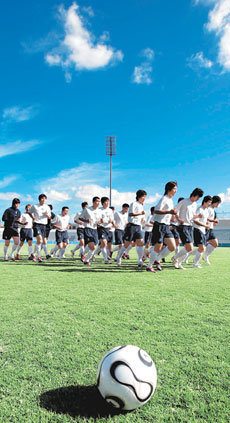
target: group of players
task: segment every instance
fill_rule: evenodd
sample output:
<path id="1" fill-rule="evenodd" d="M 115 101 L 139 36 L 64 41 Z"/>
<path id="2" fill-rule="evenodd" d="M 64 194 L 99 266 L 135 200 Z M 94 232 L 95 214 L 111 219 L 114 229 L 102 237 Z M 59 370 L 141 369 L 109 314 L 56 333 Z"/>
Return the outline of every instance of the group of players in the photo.
<path id="1" fill-rule="evenodd" d="M 118 251 L 116 259 L 117 266 L 121 266 L 123 259 L 128 259 L 130 248 L 136 247 L 138 258 L 138 267 L 150 272 L 162 271 L 161 263 L 170 253 L 174 253 L 172 260 L 176 269 L 185 269 L 181 263 L 188 261 L 189 257 L 193 255 L 193 267 L 200 268 L 202 255 L 206 263 L 210 265 L 209 256 L 219 244 L 212 228 L 219 223 L 214 209 L 220 205 L 222 199 L 217 195 L 212 197 L 208 195 L 204 197 L 203 189 L 195 188 L 188 198 L 179 198 L 177 206 L 174 208 L 173 197 L 177 191 L 177 182 L 171 181 L 165 185 L 165 193 L 155 207 L 151 207 L 151 215 L 145 217 L 144 204 L 147 194 L 145 190 L 137 190 L 136 195 L 136 200 L 131 204 L 124 203 L 120 211 L 115 211 L 114 207 L 109 207 L 109 197 L 93 197 L 90 208 L 87 202 L 82 202 L 82 210 L 73 218 L 77 228 L 78 244 L 71 250 L 71 254 L 74 259 L 75 252 L 79 249 L 81 261 L 86 265 L 90 265 L 95 258 L 96 254 L 102 253 L 105 264 L 110 264 L 113 252 Z M 59 260 L 63 260 L 69 242 L 68 233 L 70 216 L 68 207 L 64 205 L 60 214 L 56 215 L 52 212 L 52 206 L 46 204 L 47 198 L 45 194 L 40 194 L 36 205 L 27 204 L 23 215 L 19 210 L 20 202 L 19 198 L 14 198 L 11 207 L 6 209 L 2 217 L 4 224 L 3 238 L 5 242 L 4 249 L 4 261 L 10 260 L 14 261 L 20 259 L 20 250 L 26 240 L 28 244 L 29 260 L 42 262 L 41 252 L 43 248 L 47 259 L 57 255 Z M 56 229 L 56 245 L 48 254 L 47 242 L 51 228 Z M 11 238 L 15 241 L 8 257 L 8 251 Z M 203 197 L 201 204 L 198 208 L 197 201 Z M 36 237 L 36 245 L 32 246 L 33 237 Z M 114 238 L 116 246 L 113 248 Z M 148 264 L 144 263 L 149 258 Z M 180 244 L 184 245 L 180 250 Z M 145 233 L 143 238 L 143 229 Z"/>

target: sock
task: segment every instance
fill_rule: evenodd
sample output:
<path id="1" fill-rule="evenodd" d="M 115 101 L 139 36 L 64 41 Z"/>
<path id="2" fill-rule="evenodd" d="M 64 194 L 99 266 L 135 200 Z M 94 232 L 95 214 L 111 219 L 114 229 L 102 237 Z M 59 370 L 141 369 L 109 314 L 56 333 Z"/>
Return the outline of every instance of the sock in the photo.
<path id="1" fill-rule="evenodd" d="M 172 252 L 167 248 L 169 247 L 165 247 L 160 253 L 159 256 L 159 260 L 161 260 L 161 259 L 166 257 Z"/>
<path id="2" fill-rule="evenodd" d="M 215 250 L 215 246 L 214 248 L 211 244 L 208 244 L 206 248 L 205 256 L 207 257 Z"/>
<path id="3" fill-rule="evenodd" d="M 22 245 L 21 247 L 19 243 L 18 245 L 17 248 L 17 255 L 19 253 L 22 247 Z"/>
<path id="4" fill-rule="evenodd" d="M 65 252 L 65 248 L 61 248 L 59 252 L 59 253 L 58 257 L 61 258 L 62 258 Z"/>
<path id="5" fill-rule="evenodd" d="M 187 258 L 189 258 L 191 256 L 196 254 L 197 250 L 198 249 L 193 249 L 192 251 L 187 254 Z"/>
<path id="6" fill-rule="evenodd" d="M 179 253 L 180 249 L 180 246 L 176 246 L 175 253 L 175 254 Z"/>
<path id="7" fill-rule="evenodd" d="M 95 255 L 99 253 L 100 250 L 101 252 L 101 248 L 99 244 L 96 249 L 94 255 L 95 253 Z"/>
<path id="8" fill-rule="evenodd" d="M 119 251 L 116 258 L 118 261 L 122 256 L 123 254 L 126 250 L 124 246 L 122 246 Z"/>
<path id="9" fill-rule="evenodd" d="M 36 255 L 38 251 L 37 250 L 37 244 L 35 244 L 33 254 Z"/>
<path id="10" fill-rule="evenodd" d="M 106 248 L 101 248 L 101 251 L 103 255 L 105 261 L 109 260 L 108 259 L 107 252 Z"/>
<path id="11" fill-rule="evenodd" d="M 10 255 L 12 258 L 13 256 L 13 254 L 16 249 L 17 249 L 18 245 L 14 244 L 13 243 L 12 249 Z"/>
<path id="12" fill-rule="evenodd" d="M 84 251 L 84 255 L 85 254 L 89 252 L 89 248 L 87 244 L 86 247 Z"/>
<path id="13" fill-rule="evenodd" d="M 176 254 L 175 254 L 174 258 L 177 259 L 178 259 L 185 255 L 186 253 L 187 255 L 187 252 L 185 248 L 184 247 Z"/>
<path id="14" fill-rule="evenodd" d="M 78 243 L 72 251 L 73 252 L 77 251 L 80 247 L 80 243 L 79 245 Z"/>
<path id="15" fill-rule="evenodd" d="M 31 256 L 32 252 L 32 245 L 30 246 L 29 244 L 28 247 L 29 256 Z"/>
<path id="16" fill-rule="evenodd" d="M 80 249 L 80 254 L 83 255 L 84 255 L 84 250 L 85 252 L 84 246 L 81 246 Z"/>
<path id="17" fill-rule="evenodd" d="M 124 250 L 125 254 L 127 254 L 128 255 L 130 250 L 134 247 L 133 246 L 131 243 L 125 250 L 125 252 Z"/>
<path id="18" fill-rule="evenodd" d="M 193 262 L 195 263 L 193 264 L 198 264 L 202 256 L 202 252 L 201 254 L 197 249 Z"/>
<path id="19" fill-rule="evenodd" d="M 138 261 L 141 262 L 142 262 L 143 255 L 144 251 L 144 247 L 142 246 L 136 246 L 136 250 L 138 255 Z"/>
<path id="20" fill-rule="evenodd" d="M 56 255 L 56 254 L 58 250 L 58 246 L 56 243 L 55 247 L 53 247 L 50 253 L 54 255 Z"/>
<path id="21" fill-rule="evenodd" d="M 9 246 L 4 245 L 4 256 L 7 256 L 7 253 Z"/>
<path id="22" fill-rule="evenodd" d="M 119 246 L 117 246 L 113 248 L 112 251 L 113 252 L 118 251 L 119 250 Z"/>
<path id="23" fill-rule="evenodd" d="M 37 252 L 39 258 L 41 254 L 41 244 L 37 244 Z"/>
<path id="24" fill-rule="evenodd" d="M 85 260 L 85 261 L 89 261 L 94 254 L 94 251 L 96 250 L 90 250 L 90 248 L 87 256 Z"/>
<path id="25" fill-rule="evenodd" d="M 152 267 L 152 266 L 155 260 L 156 261 L 158 262 L 159 260 L 159 255 L 154 249 L 154 248 L 153 246 L 150 250 L 150 257 L 148 265 L 148 268 Z"/>
<path id="26" fill-rule="evenodd" d="M 47 254 L 48 256 L 47 244 L 44 244 L 43 242 L 43 248 L 46 256 Z"/>
<path id="27" fill-rule="evenodd" d="M 144 256 L 146 259 L 148 252 L 149 254 L 149 250 L 146 248 L 144 248 Z"/>

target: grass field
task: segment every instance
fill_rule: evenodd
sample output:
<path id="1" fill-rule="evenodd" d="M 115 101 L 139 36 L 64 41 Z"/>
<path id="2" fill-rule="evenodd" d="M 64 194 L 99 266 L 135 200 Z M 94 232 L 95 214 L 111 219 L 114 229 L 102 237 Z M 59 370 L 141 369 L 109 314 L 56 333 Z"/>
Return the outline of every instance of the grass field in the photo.
<path id="1" fill-rule="evenodd" d="M 30 423 L 83 422 L 152 422 L 156 423 L 183 422 L 228 423 L 230 414 L 229 392 L 230 388 L 230 330 L 230 274 L 229 267 L 230 249 L 220 247 L 211 257 L 211 267 L 204 264 L 202 269 L 195 269 L 187 265 L 187 271 L 175 270 L 168 259 L 163 271 L 153 274 L 136 268 L 136 253 L 119 268 L 114 264 L 106 267 L 99 257 L 91 267 L 84 266 L 78 259 L 74 261 L 69 257 L 63 262 L 51 259 L 40 264 L 30 263 L 25 256 L 18 262 L 0 262 L 1 329 L 0 342 L 1 374 L 0 379 L 0 422 Z M 112 347 L 123 344 L 134 344 L 147 351 L 155 362 L 158 373 L 157 389 L 153 397 L 146 405 L 128 414 L 111 414 L 111 409 L 106 407 L 95 386 L 98 363 L 104 354 Z M 3 257 L 3 245 L 0 244 L 0 256 Z"/>

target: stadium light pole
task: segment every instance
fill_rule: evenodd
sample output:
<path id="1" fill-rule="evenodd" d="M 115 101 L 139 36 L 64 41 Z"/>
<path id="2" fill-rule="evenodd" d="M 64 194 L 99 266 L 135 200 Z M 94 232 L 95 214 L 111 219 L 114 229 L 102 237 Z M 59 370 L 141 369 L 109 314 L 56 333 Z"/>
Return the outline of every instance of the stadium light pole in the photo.
<path id="1" fill-rule="evenodd" d="M 106 136 L 106 155 L 109 156 L 110 156 L 110 207 L 112 204 L 112 156 L 116 155 L 116 136 Z"/>

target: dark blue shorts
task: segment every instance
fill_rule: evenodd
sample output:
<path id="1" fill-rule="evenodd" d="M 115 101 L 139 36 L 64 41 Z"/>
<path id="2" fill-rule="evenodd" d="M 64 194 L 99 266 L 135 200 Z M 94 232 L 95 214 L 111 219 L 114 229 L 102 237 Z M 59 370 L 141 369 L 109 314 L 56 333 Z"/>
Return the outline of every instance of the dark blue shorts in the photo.
<path id="1" fill-rule="evenodd" d="M 108 241 L 107 239 L 108 243 L 113 243 L 114 236 L 114 232 L 110 231 L 109 232 Z"/>
<path id="2" fill-rule="evenodd" d="M 41 238 L 46 238 L 46 232 L 47 228 L 45 224 L 42 224 L 34 223 L 33 227 L 34 237 L 38 237 L 36 236 L 40 235 L 43 237 Z"/>
<path id="3" fill-rule="evenodd" d="M 180 236 L 181 241 L 183 245 L 187 243 L 193 243 L 193 228 L 192 226 L 184 225 L 180 225 L 179 224 L 178 229 Z"/>
<path id="4" fill-rule="evenodd" d="M 32 229 L 28 228 L 21 228 L 20 235 L 20 240 L 21 242 L 28 241 L 26 242 L 33 240 L 33 236 Z"/>
<path id="5" fill-rule="evenodd" d="M 46 233 L 45 238 L 48 239 L 49 237 L 49 236 L 51 229 L 46 227 Z"/>
<path id="6" fill-rule="evenodd" d="M 152 233 L 151 244 L 154 245 L 157 243 L 161 244 L 164 240 L 164 238 L 174 238 L 173 234 L 172 233 L 169 228 L 169 225 L 162 223 L 154 222 Z"/>
<path id="7" fill-rule="evenodd" d="M 145 244 L 147 243 L 151 243 L 152 235 L 152 231 L 149 232 L 145 231 L 145 236 L 144 240 Z"/>
<path id="8" fill-rule="evenodd" d="M 174 224 L 170 225 L 171 227 L 171 231 L 175 239 L 179 239 L 180 237 L 179 231 L 178 230 L 178 226 L 176 225 L 172 225 Z"/>
<path id="9" fill-rule="evenodd" d="M 115 243 L 116 245 L 120 245 L 124 243 L 123 238 L 124 234 L 124 230 L 116 229 L 115 230 Z"/>
<path id="10" fill-rule="evenodd" d="M 105 228 L 101 226 L 99 226 L 97 230 L 98 234 L 99 241 L 100 239 L 104 239 L 108 241 L 106 242 L 110 242 L 109 240 L 110 236 L 110 232 L 108 228 Z"/>
<path id="11" fill-rule="evenodd" d="M 87 244 L 93 242 L 96 246 L 98 243 L 98 234 L 97 229 L 87 228 L 85 228 L 85 243 Z"/>
<path id="12" fill-rule="evenodd" d="M 194 242 L 195 246 L 197 246 L 201 244 L 204 245 L 206 245 L 206 235 L 198 229 L 196 228 L 194 228 Z"/>
<path id="13" fill-rule="evenodd" d="M 128 223 L 125 229 L 124 234 L 124 241 L 129 241 L 129 242 L 133 241 L 135 242 L 136 240 L 143 239 L 142 230 L 141 232 L 141 227 L 140 225 L 136 225 L 134 224 Z"/>
<path id="14" fill-rule="evenodd" d="M 5 228 L 3 232 L 2 239 L 6 240 L 10 240 L 13 237 L 19 237 L 19 233 L 17 229 L 11 228 Z"/>
<path id="15" fill-rule="evenodd" d="M 63 231 L 56 230 L 56 242 L 57 244 L 62 243 L 62 242 L 67 243 L 69 238 L 68 236 L 68 232 L 67 230 Z"/>
<path id="16" fill-rule="evenodd" d="M 212 240 L 217 239 L 217 238 L 213 229 L 209 229 L 208 231 L 207 229 L 206 236 L 206 242 L 209 242 L 207 241 Z"/>
<path id="17" fill-rule="evenodd" d="M 77 228 L 77 232 L 78 240 L 80 240 L 85 238 L 85 228 Z"/>

